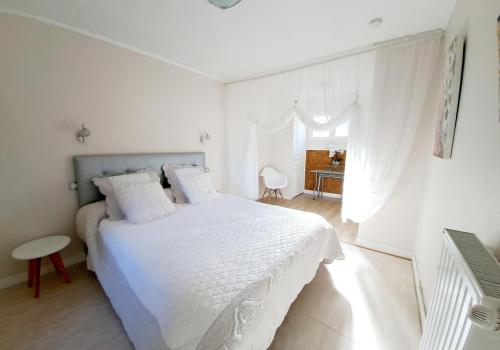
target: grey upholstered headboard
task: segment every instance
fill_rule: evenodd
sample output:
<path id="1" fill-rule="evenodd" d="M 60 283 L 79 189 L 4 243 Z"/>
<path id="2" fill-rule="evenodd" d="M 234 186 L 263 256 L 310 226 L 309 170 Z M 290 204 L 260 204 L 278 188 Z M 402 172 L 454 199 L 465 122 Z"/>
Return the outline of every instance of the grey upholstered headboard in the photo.
<path id="1" fill-rule="evenodd" d="M 74 156 L 74 165 L 76 180 L 78 187 L 77 191 L 79 204 L 79 207 L 104 199 L 91 181 L 92 177 L 110 174 L 121 174 L 132 171 L 148 168 L 155 169 L 161 177 L 163 186 L 166 187 L 167 183 L 162 172 L 161 167 L 163 163 L 197 165 L 205 168 L 205 154 L 202 152 L 188 152 L 184 153 L 161 153 L 139 154 L 90 155 L 78 156 Z"/>

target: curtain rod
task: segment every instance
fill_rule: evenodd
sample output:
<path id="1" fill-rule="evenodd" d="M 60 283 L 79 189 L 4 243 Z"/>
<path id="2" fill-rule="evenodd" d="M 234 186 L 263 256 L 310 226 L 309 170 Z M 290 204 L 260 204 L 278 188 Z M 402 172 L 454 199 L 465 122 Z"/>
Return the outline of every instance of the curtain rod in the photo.
<path id="1" fill-rule="evenodd" d="M 237 83 L 254 80 L 279 74 L 301 69 L 324 63 L 332 62 L 337 60 L 370 52 L 383 47 L 395 46 L 401 44 L 417 39 L 437 34 L 443 34 L 445 31 L 441 29 L 428 31 L 379 42 L 360 47 L 335 54 L 327 58 L 323 58 L 313 62 L 279 70 L 269 72 L 258 75 L 233 81 L 226 82 L 226 85 L 229 84 Z"/>

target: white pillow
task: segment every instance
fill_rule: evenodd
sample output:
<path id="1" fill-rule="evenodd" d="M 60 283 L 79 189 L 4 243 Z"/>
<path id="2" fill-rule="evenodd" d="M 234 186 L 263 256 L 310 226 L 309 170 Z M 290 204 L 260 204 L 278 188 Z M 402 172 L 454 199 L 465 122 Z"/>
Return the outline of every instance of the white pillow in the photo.
<path id="1" fill-rule="evenodd" d="M 155 171 L 140 171 L 136 173 L 113 176 L 105 177 L 94 177 L 92 180 L 94 185 L 98 187 L 100 192 L 106 197 L 106 210 L 109 220 L 114 221 L 118 221 L 126 218 L 120 209 L 113 194 L 113 183 L 121 184 L 125 185 L 135 183 L 141 183 L 154 181 L 159 183 L 160 179 Z"/>
<path id="2" fill-rule="evenodd" d="M 114 221 L 118 221 L 124 219 L 124 217 L 119 208 L 116 200 L 113 195 L 113 187 L 109 179 L 105 177 L 96 177 L 92 179 L 94 184 L 105 197 L 105 209 L 108 216 L 109 220 Z"/>
<path id="3" fill-rule="evenodd" d="M 95 248 L 95 244 L 98 231 L 98 226 L 101 220 L 106 217 L 106 206 L 105 201 L 101 201 L 89 204 L 82 207 L 78 210 L 76 218 L 76 234 L 87 246 L 89 250 Z M 87 267 L 89 270 L 96 271 L 90 254 L 87 254 Z"/>
<path id="4" fill-rule="evenodd" d="M 82 241 L 87 242 L 87 236 L 89 233 L 93 234 L 97 231 L 97 227 L 101 219 L 106 217 L 106 206 L 105 201 L 100 201 L 85 205 L 78 210 L 76 218 L 76 230 L 77 235 Z"/>
<path id="5" fill-rule="evenodd" d="M 178 179 L 178 175 L 190 175 L 201 174 L 202 170 L 200 167 L 191 165 L 181 165 L 163 164 L 162 168 L 168 181 L 171 186 L 176 203 L 180 204 L 188 202 L 179 183 Z"/>
<path id="6" fill-rule="evenodd" d="M 117 185 L 113 184 L 114 190 L 114 194 L 120 208 L 129 222 L 136 224 L 140 224 L 155 220 L 168 215 L 175 211 L 175 207 L 171 201 L 167 198 L 163 189 L 159 183 L 155 182 L 148 182 L 144 183 L 137 183 L 125 185 Z"/>
<path id="7" fill-rule="evenodd" d="M 216 191 L 210 180 L 209 175 L 205 173 L 193 175 L 178 175 L 178 179 L 183 191 L 187 198 L 190 204 L 200 204 L 219 198 L 220 194 Z"/>

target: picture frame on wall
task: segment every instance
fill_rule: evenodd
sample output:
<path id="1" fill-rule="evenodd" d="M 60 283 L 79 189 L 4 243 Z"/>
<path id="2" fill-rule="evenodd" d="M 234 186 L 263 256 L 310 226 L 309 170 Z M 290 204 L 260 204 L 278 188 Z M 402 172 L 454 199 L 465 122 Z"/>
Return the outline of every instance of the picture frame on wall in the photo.
<path id="1" fill-rule="evenodd" d="M 437 157 L 444 159 L 451 159 L 454 136 L 459 106 L 461 89 L 463 74 L 463 70 L 466 47 L 466 40 L 462 37 L 456 36 L 451 42 L 446 52 L 446 57 L 443 90 L 441 105 L 438 113 L 438 119 L 435 131 L 434 148 L 433 154 Z"/>

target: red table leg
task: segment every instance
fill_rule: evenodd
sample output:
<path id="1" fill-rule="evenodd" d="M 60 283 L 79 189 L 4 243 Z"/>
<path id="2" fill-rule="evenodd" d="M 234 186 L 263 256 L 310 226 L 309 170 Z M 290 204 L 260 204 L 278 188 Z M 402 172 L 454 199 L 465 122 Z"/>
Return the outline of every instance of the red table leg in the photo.
<path id="1" fill-rule="evenodd" d="M 28 287 L 32 287 L 33 285 L 33 280 L 35 271 L 36 263 L 35 259 L 31 259 L 30 261 L 29 259 L 28 277 Z"/>
<path id="2" fill-rule="evenodd" d="M 34 263 L 33 279 L 34 291 L 34 297 L 37 298 L 39 297 L 40 285 L 40 274 L 41 262 L 41 258 L 36 258 L 38 259 L 33 259 Z"/>
<path id="3" fill-rule="evenodd" d="M 60 255 L 59 252 L 55 252 L 57 253 L 50 254 L 49 257 L 56 271 L 62 275 L 64 280 L 67 284 L 71 282 L 71 280 L 67 271 L 66 270 Z"/>

